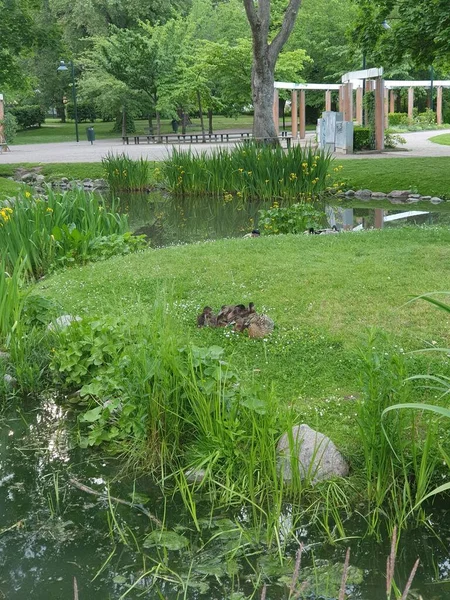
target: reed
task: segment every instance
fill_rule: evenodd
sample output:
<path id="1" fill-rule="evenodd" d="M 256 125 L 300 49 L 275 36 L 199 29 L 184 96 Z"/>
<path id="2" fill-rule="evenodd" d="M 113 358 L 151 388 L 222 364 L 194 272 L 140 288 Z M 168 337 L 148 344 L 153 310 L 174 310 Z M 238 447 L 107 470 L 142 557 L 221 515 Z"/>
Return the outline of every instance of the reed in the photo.
<path id="1" fill-rule="evenodd" d="M 102 160 L 102 165 L 104 169 L 106 179 L 112 192 L 117 192 L 126 191 L 130 192 L 145 191 L 149 188 L 150 178 L 150 163 L 146 158 L 132 159 L 124 153 L 120 154 L 108 153 Z"/>
<path id="2" fill-rule="evenodd" d="M 175 195 L 203 196 L 208 195 L 226 199 L 236 197 L 246 200 L 300 200 L 309 201 L 316 198 L 330 186 L 332 159 L 330 155 L 310 146 L 305 147 L 295 146 L 286 151 L 279 147 L 262 146 L 254 144 L 244 144 L 230 149 L 218 148 L 209 153 L 205 152 L 195 153 L 174 148 L 170 157 L 163 163 L 162 176 L 168 187 Z"/>

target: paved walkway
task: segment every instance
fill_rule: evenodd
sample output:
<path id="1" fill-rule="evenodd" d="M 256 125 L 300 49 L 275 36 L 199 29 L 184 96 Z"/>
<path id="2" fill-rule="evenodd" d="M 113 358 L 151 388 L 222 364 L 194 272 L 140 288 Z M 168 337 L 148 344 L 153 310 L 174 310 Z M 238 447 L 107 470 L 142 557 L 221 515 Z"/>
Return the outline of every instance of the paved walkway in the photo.
<path id="1" fill-rule="evenodd" d="M 11 151 L 0 154 L 0 163 L 54 163 L 99 162 L 109 152 L 117 154 L 123 152 L 132 158 L 146 157 L 150 160 L 162 160 L 171 152 L 174 145 L 157 144 L 123 145 L 121 140 L 98 140 L 92 145 L 86 141 L 22 145 L 12 146 Z M 415 157 L 429 157 L 450 156 L 450 146 L 445 146 L 428 141 L 428 138 L 444 133 L 450 133 L 450 129 L 444 130 L 409 133 L 402 135 L 408 141 L 400 150 L 381 153 L 373 153 L 350 155 L 335 155 L 341 159 L 365 159 Z M 187 144 L 175 145 L 178 148 L 186 149 L 190 148 L 197 151 L 213 149 L 220 145 L 208 143 L 191 145 Z M 307 133 L 306 144 L 314 141 L 314 133 Z M 222 144 L 227 147 L 232 144 Z"/>

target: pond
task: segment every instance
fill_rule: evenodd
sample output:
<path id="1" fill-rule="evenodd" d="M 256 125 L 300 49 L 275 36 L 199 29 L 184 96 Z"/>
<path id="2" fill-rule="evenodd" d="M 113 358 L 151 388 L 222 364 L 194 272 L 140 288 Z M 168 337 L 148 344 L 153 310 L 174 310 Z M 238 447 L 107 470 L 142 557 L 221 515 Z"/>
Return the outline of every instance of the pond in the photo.
<path id="1" fill-rule="evenodd" d="M 255 598 L 260 598 L 263 575 L 268 582 L 266 599 L 275 600 L 287 599 L 298 544 L 282 546 L 283 567 L 275 548 L 270 550 L 252 529 L 247 527 L 248 513 L 244 506 L 231 513 L 211 512 L 208 503 L 199 504 L 200 533 L 196 532 L 184 507 L 169 491 L 166 496 L 148 478 L 132 481 L 121 476 L 120 462 L 101 457 L 95 452 L 81 451 L 73 445 L 73 419 L 70 408 L 50 397 L 41 399 L 39 408 L 32 409 L 25 401 L 5 412 L 0 422 L 0 596 L 9 600 L 32 600 L 147 598 L 219 600 L 246 598 L 256 589 Z M 348 540 L 330 545 L 306 523 L 296 522 L 296 539 L 304 544 L 300 580 L 310 581 L 307 598 L 337 598 L 346 547 L 351 546 L 351 567 L 347 590 L 349 599 L 378 600 L 384 597 L 386 556 L 389 552 L 389 542 L 377 543 L 374 538 L 360 539 L 361 517 L 355 514 L 347 525 Z M 447 507 L 434 507 L 433 515 L 424 526 L 401 535 L 395 580 L 403 586 L 418 555 L 422 563 L 414 582 L 414 598 L 441 599 L 450 597 L 450 521 Z M 142 540 L 157 527 L 150 515 L 164 522 L 168 535 L 159 547 Z M 293 522 L 297 508 L 286 504 L 278 529 L 280 539 Z"/>
<path id="2" fill-rule="evenodd" d="M 148 194 L 121 194 L 121 210 L 128 213 L 131 228 L 139 233 L 145 233 L 151 240 L 154 247 L 228 237 L 241 237 L 258 226 L 258 211 L 270 207 L 266 202 L 244 202 L 236 198 L 226 201 L 217 201 L 210 198 L 178 198 L 156 192 Z M 435 225 L 450 224 L 450 202 L 435 206 L 428 203 L 413 204 L 392 204 L 388 201 L 365 203 L 355 199 L 338 202 L 333 198 L 326 206 L 327 219 L 323 222 L 324 227 L 335 225 L 339 228 L 347 231 L 385 227 L 396 227 L 406 225 Z"/>

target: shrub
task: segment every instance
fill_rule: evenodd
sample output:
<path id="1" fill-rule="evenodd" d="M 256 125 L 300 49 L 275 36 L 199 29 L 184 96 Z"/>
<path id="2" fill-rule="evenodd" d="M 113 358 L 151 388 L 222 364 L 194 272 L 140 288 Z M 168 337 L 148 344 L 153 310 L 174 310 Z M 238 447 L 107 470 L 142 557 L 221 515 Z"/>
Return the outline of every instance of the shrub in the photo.
<path id="1" fill-rule="evenodd" d="M 436 113 L 430 109 L 426 109 L 426 111 L 422 113 L 419 113 L 415 119 L 415 122 L 419 124 L 420 125 L 435 125 L 436 123 Z"/>
<path id="2" fill-rule="evenodd" d="M 353 145 L 355 151 L 362 150 L 373 149 L 373 136 L 372 129 L 368 127 L 355 127 L 354 130 Z"/>
<path id="3" fill-rule="evenodd" d="M 45 121 L 45 112 L 43 108 L 38 105 L 30 105 L 28 106 L 24 106 L 9 108 L 9 112 L 15 116 L 17 120 L 19 129 L 25 129 L 35 127 L 40 127 Z"/>
<path id="4" fill-rule="evenodd" d="M 3 132 L 5 140 L 8 144 L 12 143 L 14 141 L 18 127 L 18 123 L 16 118 L 11 112 L 6 112 L 4 119 L 0 123 L 3 127 Z"/>
<path id="5" fill-rule="evenodd" d="M 407 113 L 389 113 L 388 117 L 389 119 L 389 126 L 407 125 L 409 124 L 409 120 L 408 115 Z"/>
<path id="6" fill-rule="evenodd" d="M 77 116 L 78 122 L 91 122 L 95 121 L 96 117 L 96 110 L 94 104 L 87 102 L 78 102 L 77 105 Z M 67 104 L 67 115 L 69 119 L 74 119 L 74 107 L 72 103 Z"/>
<path id="7" fill-rule="evenodd" d="M 260 216 L 259 223 L 263 229 L 263 233 L 269 235 L 291 233 L 295 234 L 302 233 L 310 228 L 319 228 L 323 222 L 324 217 L 324 213 L 305 203 L 297 203 L 287 207 L 281 207 L 275 202 L 269 209 L 259 211 Z"/>

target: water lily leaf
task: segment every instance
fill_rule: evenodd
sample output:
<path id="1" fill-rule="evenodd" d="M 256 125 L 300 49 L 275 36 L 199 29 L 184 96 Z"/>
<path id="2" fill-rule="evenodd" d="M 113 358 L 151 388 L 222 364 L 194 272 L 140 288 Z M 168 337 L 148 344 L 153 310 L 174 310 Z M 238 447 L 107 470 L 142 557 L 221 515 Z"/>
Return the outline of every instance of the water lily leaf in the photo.
<path id="1" fill-rule="evenodd" d="M 127 580 L 126 577 L 125 577 L 121 575 L 118 575 L 113 578 L 113 582 L 117 584 L 122 584 L 126 583 Z"/>
<path id="2" fill-rule="evenodd" d="M 144 540 L 143 545 L 145 548 L 156 547 L 162 547 L 171 550 L 181 550 L 185 548 L 189 545 L 189 540 L 185 537 L 173 531 L 161 531 L 155 530 L 148 535 Z"/>

